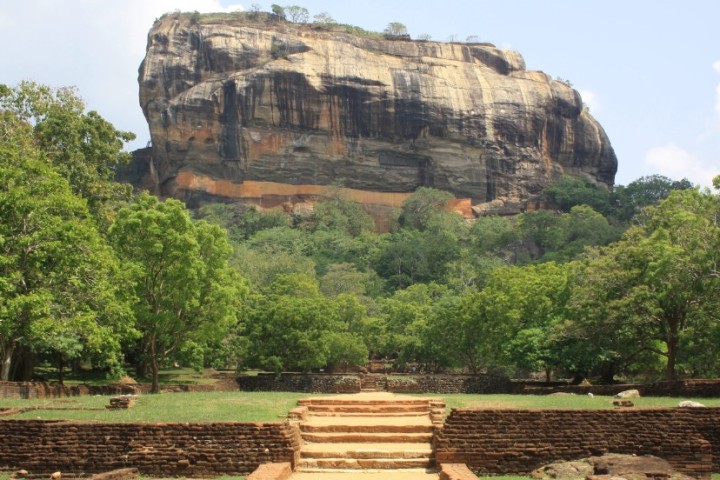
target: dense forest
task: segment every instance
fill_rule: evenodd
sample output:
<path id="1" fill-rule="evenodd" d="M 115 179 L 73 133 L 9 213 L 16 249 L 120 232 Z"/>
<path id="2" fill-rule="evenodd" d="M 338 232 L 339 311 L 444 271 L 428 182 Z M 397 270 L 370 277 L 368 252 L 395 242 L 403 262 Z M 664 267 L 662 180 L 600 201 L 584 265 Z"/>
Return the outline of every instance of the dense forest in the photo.
<path id="1" fill-rule="evenodd" d="M 369 358 L 389 360 L 400 370 L 488 372 L 611 381 L 618 379 L 718 375 L 720 340 L 718 263 L 720 259 L 720 195 L 660 176 L 644 177 L 611 191 L 580 179 L 563 178 L 544 192 L 549 209 L 507 217 L 481 217 L 471 222 L 444 208 L 451 194 L 427 188 L 418 189 L 397 212 L 388 233 L 376 233 L 372 218 L 338 190 L 304 215 L 264 212 L 238 204 L 206 204 L 193 213 L 173 198 L 163 201 L 114 181 L 115 168 L 129 160 L 122 146 L 133 137 L 87 109 L 75 90 L 28 83 L 0 89 L 0 379 L 30 379 L 36 366 L 44 362 L 63 370 L 89 364 L 113 377 L 127 372 L 151 378 L 157 391 L 159 369 L 174 362 L 195 367 L 306 371 L 364 365 Z"/>

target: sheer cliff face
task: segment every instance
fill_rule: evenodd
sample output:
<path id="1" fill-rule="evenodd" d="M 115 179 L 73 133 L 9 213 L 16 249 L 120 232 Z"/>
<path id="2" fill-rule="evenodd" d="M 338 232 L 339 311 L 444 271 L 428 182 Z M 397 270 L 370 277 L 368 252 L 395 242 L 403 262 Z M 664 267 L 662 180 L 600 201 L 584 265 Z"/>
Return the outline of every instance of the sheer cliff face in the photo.
<path id="1" fill-rule="evenodd" d="M 401 199 L 421 185 L 446 190 L 477 205 L 492 201 L 492 208 L 521 211 L 547 185 L 565 173 L 612 185 L 618 163 L 603 128 L 588 114 L 577 91 L 541 72 L 526 71 L 520 54 L 488 46 L 374 39 L 284 23 L 226 20 L 192 22 L 189 16 L 169 16 L 155 23 L 149 34 L 146 57 L 139 71 L 140 102 L 150 127 L 154 167 L 162 193 L 183 197 L 195 193 L 256 199 L 294 197 L 324 185 L 344 186 L 371 204 L 383 198 Z"/>

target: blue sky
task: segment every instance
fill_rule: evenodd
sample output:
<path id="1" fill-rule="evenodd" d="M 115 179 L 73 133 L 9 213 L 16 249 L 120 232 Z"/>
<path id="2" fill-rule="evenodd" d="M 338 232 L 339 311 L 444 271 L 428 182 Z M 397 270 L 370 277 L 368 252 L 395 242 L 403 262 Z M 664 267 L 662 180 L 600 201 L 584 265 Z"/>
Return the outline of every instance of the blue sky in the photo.
<path id="1" fill-rule="evenodd" d="M 137 69 L 144 55 L 146 35 L 154 19 L 169 10 L 210 11 L 249 9 L 253 2 L 269 11 L 271 3 L 301 5 L 313 15 L 326 11 L 338 22 L 357 25 L 369 30 L 382 30 L 390 21 L 405 23 L 411 35 L 430 34 L 433 40 L 446 41 L 452 35 L 461 40 L 472 35 L 503 48 L 518 50 L 524 57 L 528 68 L 571 81 L 607 132 L 620 162 L 616 183 L 625 185 L 643 175 L 658 173 L 677 179 L 686 177 L 698 185 L 709 186 L 714 175 L 720 174 L 720 1 L 712 0 L 545 0 L 364 0 L 360 1 L 320 0 L 277 1 L 203 0 L 0 0 L 0 40 L 4 46 L 0 51 L 0 83 L 14 84 L 26 78 L 54 86 L 76 85 L 90 109 L 94 109 L 119 128 L 135 132 L 139 137 L 129 148 L 144 146 L 150 138 L 138 102 Z"/>

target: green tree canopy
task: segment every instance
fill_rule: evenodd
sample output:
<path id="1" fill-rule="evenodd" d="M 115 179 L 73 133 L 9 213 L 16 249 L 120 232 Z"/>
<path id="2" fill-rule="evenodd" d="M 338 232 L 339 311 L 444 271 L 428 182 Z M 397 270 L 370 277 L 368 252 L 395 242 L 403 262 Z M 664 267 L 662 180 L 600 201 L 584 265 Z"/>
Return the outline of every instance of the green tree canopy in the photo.
<path id="1" fill-rule="evenodd" d="M 576 327 L 578 335 L 593 339 L 618 358 L 629 359 L 647 351 L 666 358 L 665 376 L 674 379 L 681 346 L 689 333 L 703 331 L 716 323 L 718 284 L 714 268 L 717 263 L 718 241 L 720 234 L 717 224 L 718 212 L 718 199 L 710 193 L 689 189 L 674 191 L 656 207 L 647 209 L 642 224 L 628 230 L 620 241 L 592 252 L 584 259 L 573 296 L 572 304 L 577 313 Z"/>
<path id="2" fill-rule="evenodd" d="M 585 179 L 563 176 L 556 182 L 545 189 L 544 194 L 551 204 L 565 212 L 569 212 L 572 207 L 578 205 L 586 205 L 591 207 L 595 210 L 604 214 L 608 214 L 610 210 L 610 191 L 602 185 L 597 184 Z"/>
<path id="3" fill-rule="evenodd" d="M 83 198 L 75 194 L 67 180 L 53 169 L 46 153 L 39 145 L 30 124 L 14 112 L 3 111 L 0 123 L 0 357 L 2 361 L 0 377 L 3 381 L 11 378 L 14 359 L 20 348 L 57 354 L 61 361 L 88 354 L 117 373 L 121 363 L 120 341 L 133 333 L 133 324 L 130 312 L 120 293 L 123 283 L 113 252 L 104 242 Z"/>
<path id="4" fill-rule="evenodd" d="M 141 350 L 151 367 L 153 392 L 159 392 L 159 368 L 171 355 L 177 354 L 188 341 L 199 343 L 221 336 L 238 321 L 238 311 L 242 302 L 245 288 L 243 283 L 228 266 L 231 248 L 226 238 L 226 233 L 218 227 L 204 222 L 193 222 L 184 205 L 174 199 L 161 202 L 156 198 L 143 193 L 132 205 L 121 210 L 109 231 L 109 237 L 132 278 L 135 296 L 134 309 L 138 327 L 143 336 Z"/>
<path id="5" fill-rule="evenodd" d="M 16 87 L 0 86 L 0 108 L 11 113 L 20 121 L 24 121 L 32 125 L 32 135 L 45 160 L 71 184 L 72 192 L 85 198 L 92 213 L 106 226 L 110 221 L 113 214 L 113 206 L 107 204 L 129 200 L 130 186 L 113 182 L 116 167 L 127 162 L 131 156 L 123 150 L 124 143 L 134 139 L 133 133 L 118 130 L 94 111 L 85 112 L 85 105 L 75 89 L 66 87 L 55 89 L 32 82 L 22 82 Z"/>

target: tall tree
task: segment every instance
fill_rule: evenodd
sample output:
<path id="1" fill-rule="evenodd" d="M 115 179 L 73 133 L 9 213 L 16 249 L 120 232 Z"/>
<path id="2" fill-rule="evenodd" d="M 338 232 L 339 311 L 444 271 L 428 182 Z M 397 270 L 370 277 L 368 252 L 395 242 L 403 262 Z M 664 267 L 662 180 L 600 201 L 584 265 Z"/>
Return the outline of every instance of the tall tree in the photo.
<path id="1" fill-rule="evenodd" d="M 71 184 L 51 167 L 45 151 L 39 147 L 30 124 L 11 111 L 3 111 L 0 120 L 0 338 L 1 380 L 8 380 L 13 370 L 13 361 L 21 349 L 53 352 L 62 360 L 88 353 L 117 372 L 121 364 L 120 342 L 123 332 L 129 334 L 132 330 L 132 317 L 121 299 L 120 290 L 123 284 L 113 252 L 105 243 L 88 211 L 86 201 L 72 192 Z"/>
<path id="2" fill-rule="evenodd" d="M 710 193 L 688 189 L 674 191 L 656 207 L 646 209 L 641 224 L 628 230 L 621 241 L 592 252 L 586 257 L 574 292 L 572 304 L 579 313 L 580 331 L 593 331 L 595 341 L 606 339 L 623 348 L 622 356 L 626 357 L 648 351 L 666 358 L 665 376 L 670 380 L 675 377 L 680 348 L 688 332 L 701 331 L 704 325 L 717 322 L 718 284 L 715 267 L 718 263 L 718 242 L 720 238 L 718 198 Z"/>
<path id="3" fill-rule="evenodd" d="M 135 296 L 134 309 L 138 327 L 143 336 L 141 350 L 151 367 L 153 393 L 159 392 L 159 369 L 163 363 L 190 341 L 211 340 L 224 335 L 238 320 L 238 313 L 244 294 L 244 284 L 228 266 L 231 249 L 224 230 L 202 221 L 195 223 L 182 203 L 172 199 L 162 202 L 150 195 L 143 194 L 132 205 L 121 210 L 109 231 L 109 238 L 132 277 Z"/>

